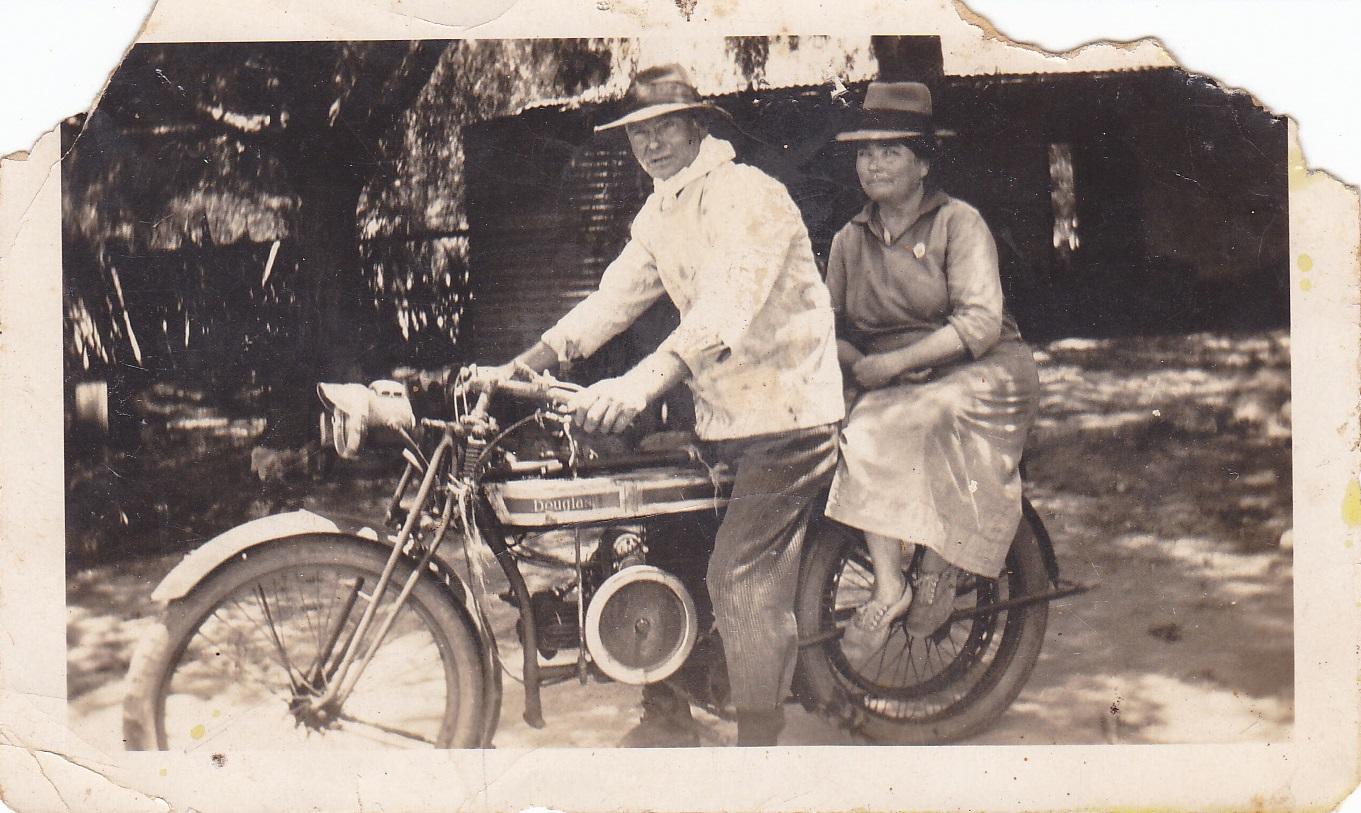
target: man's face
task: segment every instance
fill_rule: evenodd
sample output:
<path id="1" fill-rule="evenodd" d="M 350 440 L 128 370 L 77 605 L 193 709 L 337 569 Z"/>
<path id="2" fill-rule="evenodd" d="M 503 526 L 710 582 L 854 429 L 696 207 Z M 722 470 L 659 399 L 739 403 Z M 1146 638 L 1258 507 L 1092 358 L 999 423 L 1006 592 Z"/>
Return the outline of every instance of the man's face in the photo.
<path id="1" fill-rule="evenodd" d="M 698 154 L 707 129 L 688 111 L 681 111 L 627 125 L 625 129 L 634 155 L 644 170 L 655 180 L 667 180 L 692 163 Z"/>

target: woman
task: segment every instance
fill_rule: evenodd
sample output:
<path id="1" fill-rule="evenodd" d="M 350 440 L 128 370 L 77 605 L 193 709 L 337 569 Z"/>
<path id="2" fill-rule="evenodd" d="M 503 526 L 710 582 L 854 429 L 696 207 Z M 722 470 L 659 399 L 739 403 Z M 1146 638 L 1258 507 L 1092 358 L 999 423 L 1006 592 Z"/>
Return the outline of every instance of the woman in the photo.
<path id="1" fill-rule="evenodd" d="M 919 637 L 932 634 L 949 617 L 961 568 L 986 578 L 998 577 L 1020 519 L 1021 484 L 1017 467 L 1036 408 L 1040 388 L 1035 364 L 1011 317 L 1004 310 L 995 243 L 978 211 L 932 187 L 930 171 L 937 149 L 929 89 L 919 83 L 871 83 L 859 126 L 836 137 L 856 145 L 856 172 L 870 202 L 834 237 L 827 280 L 839 321 L 838 352 L 848 383 L 859 390 L 841 437 L 842 457 L 826 510 L 830 517 L 864 531 L 876 575 L 873 596 L 848 626 L 843 644 L 849 655 L 872 653 L 886 643 L 893 622 L 905 615 L 908 632 Z M 915 585 L 906 583 L 904 563 L 916 544 L 925 546 Z"/>

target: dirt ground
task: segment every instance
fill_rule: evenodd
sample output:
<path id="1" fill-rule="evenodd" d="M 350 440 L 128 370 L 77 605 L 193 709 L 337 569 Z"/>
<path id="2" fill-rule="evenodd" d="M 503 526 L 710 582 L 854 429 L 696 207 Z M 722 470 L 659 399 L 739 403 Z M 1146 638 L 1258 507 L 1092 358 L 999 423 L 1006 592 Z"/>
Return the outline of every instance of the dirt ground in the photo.
<path id="1" fill-rule="evenodd" d="M 1054 538 L 1064 577 L 1100 585 L 1098 589 L 1052 603 L 1044 651 L 1023 693 L 996 725 L 971 742 L 992 744 L 1209 743 L 1288 740 L 1293 723 L 1293 669 L 1288 336 L 1277 333 L 1058 341 L 1037 349 L 1046 395 L 1027 461 L 1028 492 Z M 132 466 L 135 489 L 111 492 L 96 473 L 73 476 L 68 511 L 68 683 L 70 722 L 79 735 L 102 749 L 121 750 L 120 707 L 130 649 L 153 610 L 149 592 L 194 542 L 246 518 L 293 506 L 380 512 L 387 485 L 363 475 L 266 491 L 249 479 L 249 447 L 257 422 L 222 415 L 181 392 L 180 407 L 166 412 L 156 451 Z M 523 700 L 516 684 L 508 681 L 496 746 L 614 746 L 638 717 L 638 689 L 617 684 L 568 682 L 544 689 L 545 729 L 533 730 L 521 720 Z M 792 705 L 782 744 L 852 744 L 847 734 Z M 705 744 L 732 743 L 733 725 L 699 712 Z M 500 641 L 514 640 L 510 611 L 496 615 Z"/>

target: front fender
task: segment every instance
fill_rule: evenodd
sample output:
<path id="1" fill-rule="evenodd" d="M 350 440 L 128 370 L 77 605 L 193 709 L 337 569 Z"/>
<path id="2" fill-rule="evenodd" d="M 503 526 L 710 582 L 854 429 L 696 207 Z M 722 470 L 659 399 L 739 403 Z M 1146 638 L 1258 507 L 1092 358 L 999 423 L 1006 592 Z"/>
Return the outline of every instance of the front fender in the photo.
<path id="1" fill-rule="evenodd" d="M 390 548 L 396 541 L 363 520 L 339 515 L 325 516 L 304 509 L 255 519 L 235 527 L 209 540 L 184 557 L 161 581 L 151 595 L 152 600 L 164 605 L 183 597 L 221 565 L 251 548 L 292 537 L 319 534 L 337 535 L 362 539 Z M 431 559 L 431 565 L 451 594 L 451 598 L 464 613 L 480 639 L 483 672 L 487 680 L 484 692 L 485 713 L 483 746 L 490 746 L 500 712 L 501 688 L 494 636 L 466 586 L 453 569 L 451 563 L 437 555 Z M 440 552 L 448 551 L 447 541 Z"/>
<path id="2" fill-rule="evenodd" d="M 154 602 L 165 603 L 181 598 L 219 566 L 242 552 L 259 545 L 285 538 L 309 534 L 339 534 L 358 537 L 389 545 L 393 544 L 376 529 L 359 521 L 327 517 L 305 509 L 255 519 L 235 527 L 211 539 L 187 555 L 163 579 L 150 596 Z"/>

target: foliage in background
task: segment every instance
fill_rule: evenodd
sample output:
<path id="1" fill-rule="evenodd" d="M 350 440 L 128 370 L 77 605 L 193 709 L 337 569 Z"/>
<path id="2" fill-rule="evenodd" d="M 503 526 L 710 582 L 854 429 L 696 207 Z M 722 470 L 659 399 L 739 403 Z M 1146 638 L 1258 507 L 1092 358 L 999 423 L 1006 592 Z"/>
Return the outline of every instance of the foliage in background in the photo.
<path id="1" fill-rule="evenodd" d="M 72 326 L 71 341 L 83 364 L 134 365 L 152 379 L 182 368 L 173 351 L 228 350 L 250 343 L 266 344 L 280 383 L 313 379 L 318 371 L 361 355 L 365 333 L 363 282 L 354 217 L 358 197 L 375 164 L 379 140 L 422 90 L 444 46 L 418 42 L 144 45 L 132 50 L 69 149 L 63 174 L 65 266 L 69 313 L 86 321 Z M 203 317 L 221 304 L 223 288 L 243 301 L 223 323 Z M 252 330 L 251 317 L 271 301 L 285 306 L 268 318 L 265 330 Z M 244 264 L 241 256 L 262 243 L 272 244 L 266 256 Z M 167 352 L 150 365 L 142 347 L 163 347 Z M 178 349 L 168 337 L 183 335 Z"/>
<path id="2" fill-rule="evenodd" d="M 514 114 L 528 106 L 608 102 L 621 96 L 640 62 L 680 61 L 690 66 L 700 90 L 711 95 L 768 86 L 862 79 L 874 73 L 871 43 L 823 37 L 696 39 L 469 40 L 452 42 L 141 45 L 129 53 L 93 114 L 72 127 L 63 175 L 69 361 L 74 371 L 100 375 L 128 363 L 157 376 L 217 375 L 197 360 L 256 351 L 232 376 L 263 373 L 262 364 L 277 367 L 288 381 L 399 363 L 438 363 L 454 355 L 470 274 L 461 128 L 466 124 Z"/>

